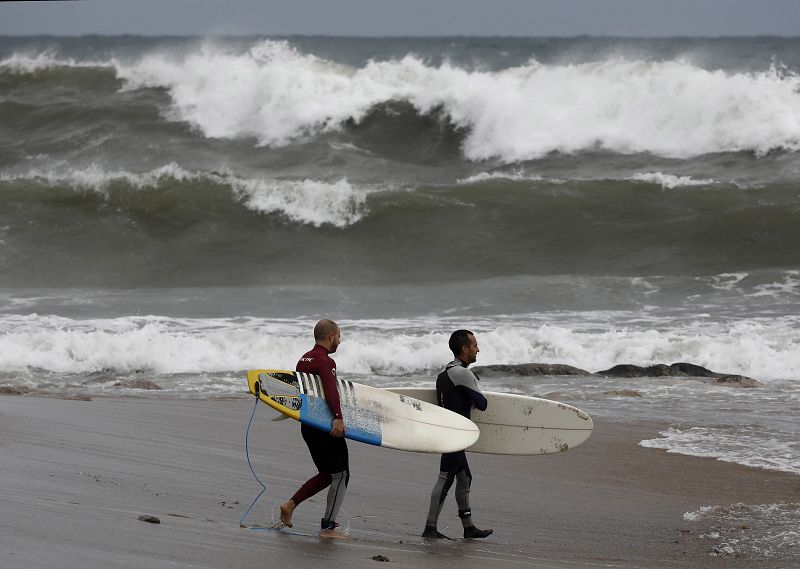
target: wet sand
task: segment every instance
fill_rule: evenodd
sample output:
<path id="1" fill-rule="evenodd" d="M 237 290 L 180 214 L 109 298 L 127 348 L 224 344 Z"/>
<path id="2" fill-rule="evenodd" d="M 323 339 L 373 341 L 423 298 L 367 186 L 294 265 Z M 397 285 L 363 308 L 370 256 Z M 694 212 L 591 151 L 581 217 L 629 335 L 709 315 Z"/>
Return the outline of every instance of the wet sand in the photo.
<path id="1" fill-rule="evenodd" d="M 388 558 L 387 566 L 431 568 L 460 567 L 794 567 L 792 562 L 751 560 L 746 554 L 725 558 L 710 556 L 714 542 L 701 536 L 705 527 L 683 520 L 683 513 L 714 505 L 800 502 L 800 477 L 639 447 L 640 440 L 655 437 L 664 425 L 596 420 L 595 434 L 581 446 L 560 455 L 513 457 L 471 454 L 473 518 L 478 526 L 495 528 L 487 540 L 425 543 L 419 536 L 438 467 L 438 456 L 387 450 L 350 442 L 351 473 L 350 489 L 339 521 L 352 537 L 351 541 L 322 540 L 315 535 L 324 506 L 324 492 L 296 509 L 292 532 L 239 527 L 240 517 L 261 488 L 249 472 L 243 440 L 254 400 L 180 400 L 157 398 L 96 398 L 86 401 L 27 396 L 0 396 L 0 568 L 255 568 L 378 567 L 375 555 Z M 257 410 L 250 437 L 250 457 L 267 490 L 244 522 L 248 525 L 270 526 L 279 517 L 277 508 L 314 470 L 295 421 L 272 422 L 275 413 L 262 404 Z M 451 491 L 438 528 L 449 536 L 460 537 L 461 529 Z M 160 525 L 138 520 L 141 515 L 156 516 Z"/>

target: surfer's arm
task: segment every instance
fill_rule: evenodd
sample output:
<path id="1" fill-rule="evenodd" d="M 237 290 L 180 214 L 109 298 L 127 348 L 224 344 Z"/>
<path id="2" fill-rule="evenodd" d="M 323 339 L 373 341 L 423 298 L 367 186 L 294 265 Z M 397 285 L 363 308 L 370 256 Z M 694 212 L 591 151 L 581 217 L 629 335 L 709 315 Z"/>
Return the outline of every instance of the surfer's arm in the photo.
<path id="1" fill-rule="evenodd" d="M 482 411 L 486 410 L 488 404 L 487 400 L 483 395 L 478 385 L 476 376 L 470 371 L 462 367 L 454 367 L 448 369 L 448 374 L 455 388 L 461 389 L 468 397 L 476 408 Z"/>
<path id="2" fill-rule="evenodd" d="M 334 368 L 328 365 L 320 366 L 319 373 L 323 388 L 325 400 L 329 407 L 334 420 L 334 426 L 337 421 L 341 422 L 341 429 L 344 430 L 344 426 L 339 394 L 337 387 L 337 383 Z"/>
<path id="3" fill-rule="evenodd" d="M 488 405 L 488 402 L 484 395 L 481 393 L 468 388 L 463 388 L 468 392 L 473 404 L 477 409 L 481 411 L 485 411 Z"/>

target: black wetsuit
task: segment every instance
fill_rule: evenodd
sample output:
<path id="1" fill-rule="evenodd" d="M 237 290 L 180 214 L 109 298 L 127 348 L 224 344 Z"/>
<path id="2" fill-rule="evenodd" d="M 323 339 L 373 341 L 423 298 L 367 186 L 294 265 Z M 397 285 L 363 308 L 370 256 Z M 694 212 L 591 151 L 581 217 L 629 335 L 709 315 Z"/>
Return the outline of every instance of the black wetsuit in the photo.
<path id="1" fill-rule="evenodd" d="M 453 360 L 437 377 L 436 385 L 437 395 L 437 400 L 440 406 L 469 418 L 473 407 L 482 411 L 487 408 L 487 401 L 481 392 L 478 384 L 479 378 L 459 360 Z M 469 469 L 464 450 L 453 453 L 442 454 L 439 471 L 455 473 L 464 468 Z"/>
<path id="2" fill-rule="evenodd" d="M 432 491 L 430 506 L 426 526 L 435 528 L 445 499 L 452 485 L 456 481 L 456 499 L 461 520 L 464 528 L 473 527 L 469 502 L 469 495 L 472 478 L 465 451 L 443 454 L 440 463 L 440 474 Z M 479 378 L 462 362 L 457 359 L 447 365 L 438 376 L 436 381 L 437 397 L 439 405 L 469 418 L 473 407 L 484 411 L 487 407 L 487 402 L 478 385 Z"/>

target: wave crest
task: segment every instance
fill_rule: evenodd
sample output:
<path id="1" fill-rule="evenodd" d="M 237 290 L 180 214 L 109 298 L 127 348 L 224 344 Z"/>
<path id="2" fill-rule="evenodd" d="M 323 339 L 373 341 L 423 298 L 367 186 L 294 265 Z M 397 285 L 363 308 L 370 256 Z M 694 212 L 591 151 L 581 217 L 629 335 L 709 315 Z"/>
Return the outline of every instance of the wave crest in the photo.
<path id="1" fill-rule="evenodd" d="M 307 349 L 309 328 L 313 326 L 313 320 L 278 320 L 254 317 L 226 318 L 178 318 L 150 316 L 84 320 L 34 314 L 25 316 L 12 314 L 0 317 L 0 373 L 37 368 L 57 373 L 85 373 L 108 369 L 123 373 L 144 369 L 160 373 L 235 372 L 247 367 L 274 366 L 293 366 L 298 355 Z M 498 324 L 493 317 L 485 329 L 477 329 L 481 339 L 480 365 L 538 362 L 563 363 L 592 371 L 609 368 L 621 362 L 648 364 L 661 361 L 695 361 L 711 369 L 740 372 L 768 383 L 784 380 L 795 383 L 800 365 L 800 356 L 795 348 L 797 334 L 783 326 L 772 326 L 767 322 L 735 325 L 730 332 L 726 326 L 687 327 L 666 332 L 643 328 L 585 329 L 581 326 L 520 323 Z M 336 356 L 340 366 L 351 374 L 390 376 L 434 373 L 449 358 L 446 341 L 453 323 L 445 319 L 421 318 L 372 321 L 343 321 L 348 339 Z"/>
<path id="2" fill-rule="evenodd" d="M 16 75 L 20 75 L 35 74 L 44 71 L 60 68 L 113 68 L 115 63 L 106 61 L 83 61 L 73 58 L 61 58 L 55 52 L 49 51 L 45 51 L 34 55 L 15 53 L 8 57 L 0 61 L 0 73 L 8 73 Z"/>
<path id="3" fill-rule="evenodd" d="M 357 69 L 299 52 L 286 42 L 264 41 L 243 54 L 207 46 L 198 53 L 177 59 L 154 53 L 133 64 L 116 68 L 129 89 L 159 87 L 168 90 L 173 105 L 171 118 L 190 122 L 211 138 L 253 137 L 262 145 L 286 145 L 299 138 L 339 129 L 349 122 L 360 122 L 374 107 L 401 100 L 423 115 L 441 108 L 453 125 L 467 130 L 461 149 L 470 160 L 499 159 L 507 163 L 538 158 L 552 152 L 570 153 L 598 149 L 621 153 L 650 153 L 667 157 L 684 158 L 708 153 L 800 148 L 800 113 L 797 75 L 775 66 L 763 72 L 709 71 L 685 61 L 648 62 L 619 59 L 576 64 L 542 64 L 534 60 L 522 66 L 495 71 L 467 70 L 446 62 L 434 67 L 413 55 L 386 61 L 371 61 Z"/>
<path id="4" fill-rule="evenodd" d="M 345 179 L 333 182 L 308 179 L 304 180 L 283 180 L 242 178 L 229 171 L 217 172 L 203 172 L 189 171 L 173 163 L 160 167 L 148 172 L 108 171 L 96 165 L 63 173 L 50 171 L 33 170 L 22 174 L 0 174 L 0 182 L 34 181 L 51 187 L 66 186 L 78 190 L 89 190 L 106 197 L 113 187 L 120 184 L 133 189 L 159 188 L 170 182 L 185 184 L 208 183 L 229 188 L 240 201 L 250 210 L 266 214 L 280 213 L 295 223 L 312 225 L 318 227 L 327 224 L 342 228 L 356 223 L 367 213 L 366 200 L 369 190 L 352 185 Z"/>

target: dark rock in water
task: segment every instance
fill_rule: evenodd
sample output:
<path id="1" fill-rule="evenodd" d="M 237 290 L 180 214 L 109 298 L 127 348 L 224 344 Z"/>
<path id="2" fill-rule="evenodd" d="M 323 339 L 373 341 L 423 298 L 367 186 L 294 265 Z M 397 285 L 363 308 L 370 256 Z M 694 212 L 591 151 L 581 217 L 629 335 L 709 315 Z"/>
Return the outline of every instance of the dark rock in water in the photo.
<path id="1" fill-rule="evenodd" d="M 0 386 L 0 395 L 8 395 L 17 396 L 26 394 L 32 391 L 30 388 L 23 386 Z"/>
<path id="2" fill-rule="evenodd" d="M 126 379 L 120 380 L 119 375 L 112 369 L 105 368 L 88 374 L 89 378 L 81 383 L 82 386 L 98 385 L 112 383 L 114 387 L 128 387 L 128 385 L 140 381 L 154 385 L 156 384 L 144 379 Z M 131 372 L 135 375 L 145 373 L 145 371 L 136 369 Z M 154 389 L 151 387 L 143 387 L 143 389 Z M 134 386 L 133 388 L 138 388 Z"/>
<path id="3" fill-rule="evenodd" d="M 682 376 L 686 375 L 668 366 L 661 364 L 645 367 L 638 366 L 631 364 L 619 364 L 607 370 L 597 372 L 597 375 L 612 377 L 622 377 L 626 378 L 645 377 Z"/>
<path id="4" fill-rule="evenodd" d="M 754 379 L 738 375 L 725 375 L 715 378 L 715 383 L 722 384 L 732 387 L 747 388 L 752 388 L 761 387 L 765 384 Z"/>
<path id="5" fill-rule="evenodd" d="M 115 387 L 122 387 L 132 389 L 155 390 L 161 390 L 160 386 L 149 380 L 138 378 L 136 379 L 128 379 L 120 381 L 114 384 Z"/>
<path id="6" fill-rule="evenodd" d="M 382 555 L 376 555 L 371 558 L 374 560 L 382 562 L 386 562 L 390 561 L 389 558 Z"/>
<path id="7" fill-rule="evenodd" d="M 138 521 L 142 521 L 155 524 L 159 524 L 161 523 L 160 519 L 154 516 L 150 515 L 142 515 L 138 517 Z"/>
<path id="8" fill-rule="evenodd" d="M 678 363 L 673 363 L 670 367 L 681 372 L 685 375 L 691 377 L 715 377 L 719 375 L 701 366 L 689 363 L 684 363 L 680 362 Z"/>
<path id="9" fill-rule="evenodd" d="M 519 364 L 507 365 L 499 364 L 484 366 L 475 366 L 472 370 L 479 375 L 508 375 L 531 376 L 553 376 L 576 375 L 584 375 L 589 376 L 594 374 L 587 371 L 571 366 L 562 364 L 526 363 L 528 364 Z"/>
<path id="10" fill-rule="evenodd" d="M 647 376 L 660 377 L 668 377 L 678 375 L 683 375 L 679 371 L 671 369 L 671 367 L 664 364 L 657 364 L 650 366 L 648 366 L 645 370 Z"/>
<path id="11" fill-rule="evenodd" d="M 597 372 L 597 375 L 608 377 L 621 377 L 625 378 L 644 377 L 677 377 L 710 378 L 716 382 L 734 387 L 758 387 L 764 384 L 746 376 L 720 374 L 698 365 L 687 363 L 675 363 L 670 365 L 660 364 L 644 367 L 628 364 L 617 365 L 607 370 Z"/>

